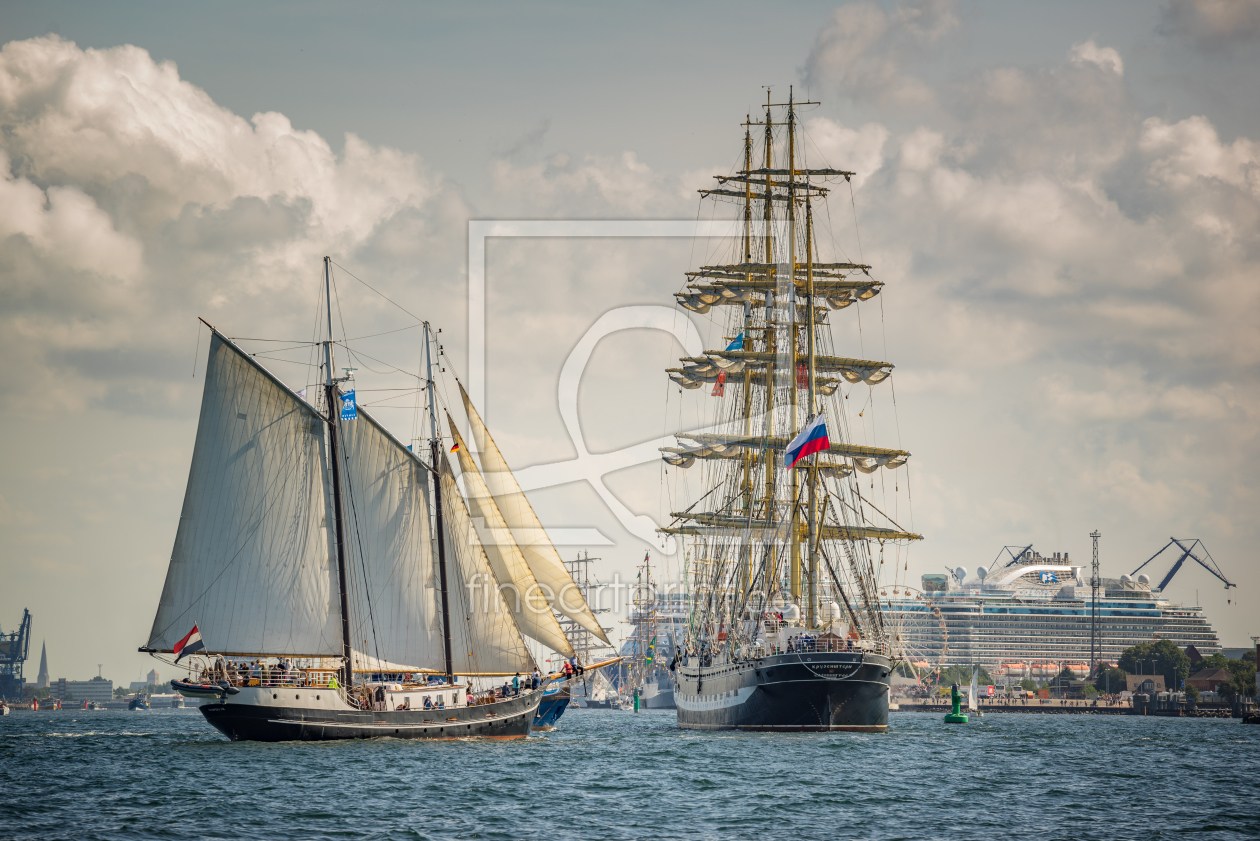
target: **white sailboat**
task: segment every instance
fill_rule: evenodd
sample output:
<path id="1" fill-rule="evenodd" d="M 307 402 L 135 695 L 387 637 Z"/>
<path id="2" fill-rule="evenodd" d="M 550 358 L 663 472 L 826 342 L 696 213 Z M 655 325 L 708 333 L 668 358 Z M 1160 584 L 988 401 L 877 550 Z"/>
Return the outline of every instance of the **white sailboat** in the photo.
<path id="1" fill-rule="evenodd" d="M 525 737 L 548 682 L 516 693 L 479 691 L 485 680 L 530 675 L 537 666 L 525 638 L 570 657 L 573 652 L 546 600 L 506 598 L 505 590 L 529 594 L 539 578 L 523 551 L 461 447 L 465 484 L 475 489 L 466 500 L 439 445 L 430 330 L 425 322 L 430 443 L 427 461 L 415 453 L 341 391 L 345 378 L 334 377 L 331 303 L 325 302 L 329 329 L 322 346 L 324 382 L 322 399 L 311 405 L 213 326 L 197 437 L 181 515 L 166 581 L 145 651 L 157 656 L 177 652 L 195 629 L 204 645 L 197 675 L 174 685 L 184 695 L 216 698 L 199 708 L 211 724 L 234 740 L 326 740 L 387 735 L 402 738 Z M 480 533 L 473 517 L 485 518 L 490 535 Z M 331 268 L 325 257 L 325 295 L 329 296 Z M 253 660 L 253 669 L 240 668 L 239 658 Z M 570 602 L 575 614 L 586 606 Z"/>

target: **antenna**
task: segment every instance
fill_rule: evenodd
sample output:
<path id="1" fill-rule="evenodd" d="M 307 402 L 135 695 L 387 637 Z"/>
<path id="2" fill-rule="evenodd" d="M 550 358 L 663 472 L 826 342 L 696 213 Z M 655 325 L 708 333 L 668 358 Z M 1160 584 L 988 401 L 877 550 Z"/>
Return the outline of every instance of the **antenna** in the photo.
<path id="1" fill-rule="evenodd" d="M 1090 658 L 1091 672 L 1096 673 L 1100 667 L 1101 657 L 1100 612 L 1099 600 L 1101 584 L 1098 542 L 1101 536 L 1100 531 L 1096 530 L 1089 535 L 1092 539 L 1092 572 L 1090 581 L 1091 589 L 1091 637 Z"/>

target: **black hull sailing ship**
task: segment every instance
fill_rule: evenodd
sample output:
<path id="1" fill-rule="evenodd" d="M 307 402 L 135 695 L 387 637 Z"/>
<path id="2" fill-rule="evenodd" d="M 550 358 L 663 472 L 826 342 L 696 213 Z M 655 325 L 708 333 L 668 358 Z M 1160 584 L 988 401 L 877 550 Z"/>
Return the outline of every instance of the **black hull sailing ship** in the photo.
<path id="1" fill-rule="evenodd" d="M 428 401 L 429 446 L 426 460 L 355 404 L 353 383 L 334 376 L 330 260 L 324 258 L 327 336 L 322 345 L 323 395 L 312 404 L 213 327 L 196 444 L 170 565 L 146 651 L 190 668 L 189 680 L 172 682 L 183 695 L 213 699 L 200 707 L 206 721 L 233 740 L 283 741 L 370 738 L 526 738 L 551 678 L 532 683 L 537 662 L 525 640 L 570 658 L 575 653 L 557 620 L 557 614 L 607 639 L 465 393 L 463 402 L 483 468 L 473 460 L 448 414 L 466 494 L 459 491 L 449 455 L 441 450 L 433 369 L 434 336 L 424 323 L 427 374 L 420 386 Z"/>
<path id="2" fill-rule="evenodd" d="M 786 103 L 766 103 L 764 120 L 747 119 L 742 165 L 702 193 L 702 200 L 732 203 L 742 212 L 742 236 L 731 238 L 728 262 L 699 266 L 677 297 L 682 308 L 709 315 L 723 330 L 721 342 L 667 371 L 681 390 L 698 390 L 710 425 L 699 431 L 677 433 L 678 445 L 663 448 L 668 478 L 680 485 L 670 498 L 695 499 L 662 532 L 683 540 L 693 609 L 684 647 L 671 665 L 678 724 L 683 728 L 782 731 L 883 731 L 888 725 L 890 675 L 897 662 L 897 635 L 886 625 L 878 597 L 881 574 L 900 564 L 899 550 L 921 537 L 896 523 L 899 482 L 885 473 L 906 463 L 909 452 L 875 446 L 864 416 L 879 385 L 891 375 L 891 363 L 839 355 L 829 316 L 878 295 L 883 285 L 870 276 L 870 266 L 842 255 L 820 258 L 815 209 L 838 183 L 846 189 L 853 172 L 805 165 L 796 108 L 791 95 Z M 755 150 L 753 126 L 765 129 L 760 151 Z M 699 471 L 700 494 L 686 482 Z"/>

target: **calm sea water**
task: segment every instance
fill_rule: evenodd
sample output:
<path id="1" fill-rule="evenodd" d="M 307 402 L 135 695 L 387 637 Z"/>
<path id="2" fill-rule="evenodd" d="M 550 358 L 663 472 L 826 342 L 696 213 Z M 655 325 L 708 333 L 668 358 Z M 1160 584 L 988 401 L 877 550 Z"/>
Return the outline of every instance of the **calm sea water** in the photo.
<path id="1" fill-rule="evenodd" d="M 0 719 L 0 839 L 295 839 L 332 838 L 433 839 L 752 839 L 847 838 L 900 839 L 1102 839 L 1151 837 L 1260 838 L 1260 728 L 1228 720 L 990 714 L 973 724 L 946 726 L 936 714 L 894 713 L 889 733 L 877 735 L 702 734 L 677 730 L 671 712 L 569 711 L 556 731 L 521 741 L 406 742 L 389 739 L 347 743 L 231 744 L 209 728 L 195 709 L 182 710 L 17 713 Z"/>

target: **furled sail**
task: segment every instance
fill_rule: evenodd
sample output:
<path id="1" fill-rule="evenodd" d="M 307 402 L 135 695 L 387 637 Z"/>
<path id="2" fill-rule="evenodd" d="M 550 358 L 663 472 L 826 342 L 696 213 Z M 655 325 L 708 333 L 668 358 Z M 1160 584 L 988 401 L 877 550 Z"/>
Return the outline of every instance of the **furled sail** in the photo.
<path id="1" fill-rule="evenodd" d="M 527 673 L 536 666 L 522 638 L 508 603 L 499 589 L 484 548 L 479 539 L 464 499 L 460 495 L 447 459 L 441 458 L 439 462 L 446 555 L 447 559 L 452 642 L 453 668 L 459 674 L 500 674 Z"/>
<path id="2" fill-rule="evenodd" d="M 483 478 L 495 502 L 529 567 L 552 608 L 572 620 L 607 644 L 611 643 L 562 560 L 464 389 L 460 383 L 460 390 L 483 470 Z"/>
<path id="3" fill-rule="evenodd" d="M 418 669 L 444 670 L 444 650 L 431 527 L 428 471 L 419 459 L 360 407 L 355 418 L 337 420 L 351 636 L 357 669 L 370 669 L 369 660 Z"/>
<path id="4" fill-rule="evenodd" d="M 163 591 L 146 649 L 168 652 L 196 623 L 209 652 L 270 655 L 341 656 L 342 647 L 336 566 L 330 540 L 323 439 L 325 424 L 313 409 L 217 331 L 212 334 L 196 440 L 182 511 Z"/>
<path id="5" fill-rule="evenodd" d="M 491 567 L 518 626 L 525 635 L 570 658 L 575 652 L 559 625 L 543 592 L 523 555 L 455 426 L 448 414 L 448 424 L 451 434 L 458 446 L 460 464 L 472 515 L 483 520 L 484 535 L 483 544 Z"/>

